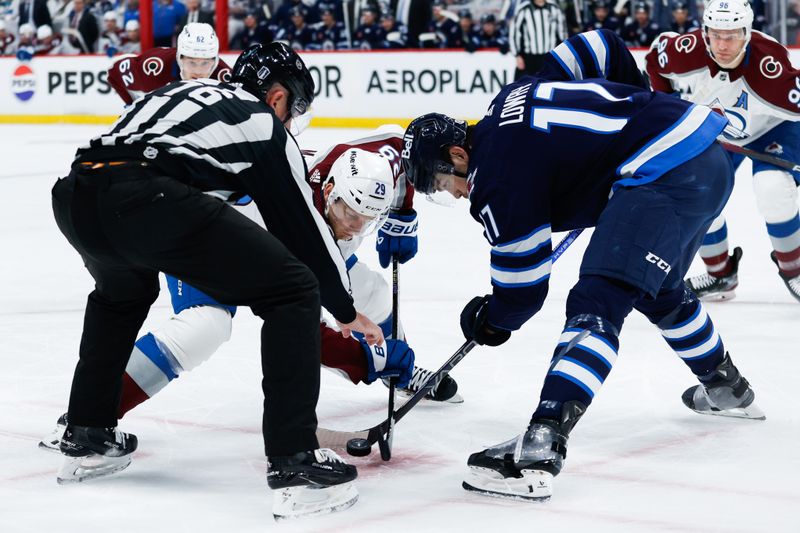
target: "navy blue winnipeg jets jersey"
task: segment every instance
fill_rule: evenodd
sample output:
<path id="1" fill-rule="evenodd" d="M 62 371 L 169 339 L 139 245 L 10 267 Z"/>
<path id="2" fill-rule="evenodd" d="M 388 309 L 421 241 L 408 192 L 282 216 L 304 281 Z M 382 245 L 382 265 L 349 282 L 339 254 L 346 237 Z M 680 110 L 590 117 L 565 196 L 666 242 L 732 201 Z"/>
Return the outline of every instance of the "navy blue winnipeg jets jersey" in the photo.
<path id="1" fill-rule="evenodd" d="M 468 173 L 472 217 L 482 223 L 491 246 L 491 271 L 494 296 L 489 305 L 489 324 L 513 331 L 540 309 L 546 295 L 551 265 L 551 232 L 594 226 L 613 191 L 648 183 L 707 149 L 725 126 L 726 120 L 709 109 L 662 94 L 601 78 L 577 77 L 584 66 L 574 62 L 571 68 L 559 58 L 560 69 L 543 70 L 538 77 L 527 77 L 505 87 L 494 99 L 485 116 L 474 128 Z M 592 50 L 586 38 L 577 35 L 552 52 L 567 53 L 582 54 Z M 594 60 L 593 72 L 598 73 L 606 62 Z M 605 54 L 610 50 L 606 43 L 600 42 Z"/>

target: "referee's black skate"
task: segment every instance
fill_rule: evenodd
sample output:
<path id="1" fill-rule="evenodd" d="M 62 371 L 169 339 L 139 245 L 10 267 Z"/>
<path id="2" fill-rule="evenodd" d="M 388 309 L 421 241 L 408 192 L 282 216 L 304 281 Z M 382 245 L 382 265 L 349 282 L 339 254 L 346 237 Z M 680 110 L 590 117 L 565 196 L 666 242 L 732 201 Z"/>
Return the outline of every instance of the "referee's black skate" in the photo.
<path id="1" fill-rule="evenodd" d="M 755 394 L 747 381 L 733 364 L 727 352 L 725 358 L 709 376 L 701 380 L 701 384 L 687 389 L 682 396 L 682 400 L 685 405 L 697 413 L 722 416 L 762 420 L 766 418 L 764 412 L 754 404 Z"/>
<path id="2" fill-rule="evenodd" d="M 729 300 L 735 298 L 735 290 L 738 286 L 738 268 L 743 253 L 741 247 L 736 247 L 730 256 L 731 270 L 726 276 L 714 276 L 706 272 L 702 274 L 685 279 L 685 282 L 688 287 L 700 300 L 707 301 L 720 301 Z"/>
<path id="3" fill-rule="evenodd" d="M 60 446 L 61 440 L 67 425 L 67 414 L 65 413 L 58 418 L 55 428 L 46 436 L 40 441 L 38 445 L 41 449 L 52 452 L 60 453 Z"/>
<path id="4" fill-rule="evenodd" d="M 469 474 L 462 484 L 463 489 L 494 497 L 536 501 L 547 501 L 552 495 L 553 478 L 559 474 L 566 458 L 568 435 L 574 425 L 585 411 L 585 406 L 579 402 L 569 402 L 562 408 L 562 421 L 543 418 L 532 420 L 526 432 L 508 441 L 471 455 L 468 460 Z"/>
<path id="5" fill-rule="evenodd" d="M 288 456 L 269 457 L 267 477 L 269 487 L 273 490 L 273 517 L 277 520 L 325 514 L 344 510 L 355 504 L 358 498 L 358 493 L 353 482 L 357 477 L 357 467 L 348 464 L 330 449 L 319 449 Z"/>
<path id="6" fill-rule="evenodd" d="M 56 479 L 59 484 L 82 482 L 87 480 L 109 475 L 127 468 L 131 461 L 130 455 L 137 449 L 138 441 L 135 435 L 119 431 L 115 428 L 103 428 L 71 425 L 67 425 L 60 443 L 60 451 L 66 457 Z"/>

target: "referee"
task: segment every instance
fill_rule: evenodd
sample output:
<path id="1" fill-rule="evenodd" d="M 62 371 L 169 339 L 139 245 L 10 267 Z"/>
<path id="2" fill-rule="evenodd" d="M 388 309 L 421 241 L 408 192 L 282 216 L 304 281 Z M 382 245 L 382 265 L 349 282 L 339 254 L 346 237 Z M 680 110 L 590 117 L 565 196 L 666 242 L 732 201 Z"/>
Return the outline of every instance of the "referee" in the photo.
<path id="1" fill-rule="evenodd" d="M 58 227 L 81 256 L 96 285 L 88 297 L 78 363 L 74 375 L 61 451 L 67 456 L 58 481 L 81 481 L 126 467 L 92 472 L 83 464 L 65 472 L 71 457 L 121 459 L 136 450 L 136 437 L 116 430 L 121 380 L 137 334 L 159 292 L 158 271 L 182 279 L 224 304 L 247 306 L 264 321 L 261 333 L 264 405 L 264 441 L 272 478 L 300 467 L 313 479 L 316 464 L 327 461 L 315 460 L 320 361 L 320 302 L 347 329 L 363 332 L 372 343 L 382 339 L 380 328 L 355 311 L 343 258 L 328 228 L 313 206 L 302 153 L 286 128 L 306 111 L 314 97 L 314 82 L 299 56 L 282 43 L 252 46 L 239 57 L 231 78 L 242 86 L 209 80 L 176 82 L 136 100 L 108 132 L 78 150 L 71 173 L 53 186 L 53 208 Z M 259 208 L 268 232 L 220 200 L 249 194 Z M 340 471 L 340 483 L 353 480 L 356 468 L 332 463 L 321 470 L 327 476 Z"/>
<path id="2" fill-rule="evenodd" d="M 516 57 L 515 81 L 526 75 L 534 74 L 541 68 L 546 54 L 567 38 L 566 22 L 564 13 L 557 3 L 551 0 L 525 0 L 518 5 L 514 16 L 509 26 L 509 36 L 511 51 Z"/>

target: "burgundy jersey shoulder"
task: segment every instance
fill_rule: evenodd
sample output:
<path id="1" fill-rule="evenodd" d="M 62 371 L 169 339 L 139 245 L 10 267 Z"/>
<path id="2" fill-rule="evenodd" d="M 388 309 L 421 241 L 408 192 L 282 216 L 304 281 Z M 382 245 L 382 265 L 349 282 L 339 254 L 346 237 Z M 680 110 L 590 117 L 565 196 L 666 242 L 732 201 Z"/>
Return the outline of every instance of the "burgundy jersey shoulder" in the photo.
<path id="1" fill-rule="evenodd" d="M 787 49 L 775 40 L 757 31 L 753 31 L 750 46 L 749 56 L 744 71 L 744 78 L 749 87 L 758 97 L 772 105 L 794 114 L 800 114 L 800 70 L 794 68 L 790 61 Z"/>
<path id="2" fill-rule="evenodd" d="M 116 61 L 108 71 L 108 82 L 117 92 L 126 104 L 130 104 L 134 99 L 130 91 L 145 93 L 155 90 L 180 79 L 176 58 L 176 50 L 171 48 L 160 48 L 151 49 L 133 57 L 124 57 Z"/>
<path id="3" fill-rule="evenodd" d="M 320 188 L 327 178 L 333 164 L 340 155 L 350 148 L 357 148 L 384 156 L 389 162 L 392 170 L 395 186 L 404 188 L 401 195 L 395 190 L 395 197 L 402 197 L 402 205 L 397 205 L 393 207 L 408 209 L 412 208 L 413 194 L 413 189 L 406 179 L 400 179 L 403 173 L 400 156 L 403 147 L 402 132 L 378 132 L 373 135 L 358 140 L 337 144 L 323 152 L 318 156 L 309 172 L 308 179 L 311 189 Z"/>
<path id="4" fill-rule="evenodd" d="M 226 82 L 230 81 L 231 73 L 231 67 L 224 61 L 220 58 L 217 66 L 212 73 L 211 78 L 222 82 Z"/>
<path id="5" fill-rule="evenodd" d="M 679 34 L 671 32 L 663 33 L 658 37 L 645 57 L 647 74 L 650 78 L 653 89 L 665 92 L 673 92 L 672 87 L 668 79 L 663 75 L 672 74 L 684 74 L 715 66 L 707 52 L 701 29 L 696 29 L 684 34 Z"/>

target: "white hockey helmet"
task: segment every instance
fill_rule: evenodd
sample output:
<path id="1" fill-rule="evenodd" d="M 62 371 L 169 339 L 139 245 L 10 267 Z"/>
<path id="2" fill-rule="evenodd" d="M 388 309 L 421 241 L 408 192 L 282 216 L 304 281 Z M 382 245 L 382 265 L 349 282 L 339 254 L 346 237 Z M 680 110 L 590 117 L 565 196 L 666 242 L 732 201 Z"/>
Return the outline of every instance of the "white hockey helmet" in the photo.
<path id="1" fill-rule="evenodd" d="M 707 33 L 709 29 L 727 30 L 744 29 L 744 44 L 740 53 L 731 63 L 736 63 L 745 52 L 751 37 L 754 15 L 748 0 L 712 0 L 704 9 L 702 31 L 709 54 L 714 58 Z"/>
<path id="2" fill-rule="evenodd" d="M 212 58 L 215 60 L 211 73 L 215 70 L 219 61 L 219 41 L 212 26 L 205 23 L 190 23 L 185 25 L 178 37 L 177 42 L 177 58 L 179 66 L 183 70 L 182 62 L 181 61 L 182 57 L 197 58 Z"/>
<path id="3" fill-rule="evenodd" d="M 342 153 L 331 166 L 326 185 L 332 181 L 333 187 L 328 198 L 328 209 L 340 198 L 348 208 L 369 220 L 358 233 L 362 235 L 368 234 L 381 224 L 388 214 L 394 194 L 394 178 L 389 161 L 380 155 L 356 148 L 351 148 Z"/>
<path id="4" fill-rule="evenodd" d="M 138 21 L 136 20 L 128 20 L 125 24 L 124 28 L 126 32 L 137 31 L 141 30 L 140 29 L 140 25 Z"/>
<path id="5" fill-rule="evenodd" d="M 50 26 L 45 24 L 38 27 L 36 31 L 36 36 L 37 40 L 41 41 L 48 38 L 52 37 L 53 31 Z"/>
<path id="6" fill-rule="evenodd" d="M 36 35 L 36 27 L 29 23 L 24 23 L 18 27 L 18 32 L 20 36 L 33 37 Z"/>

